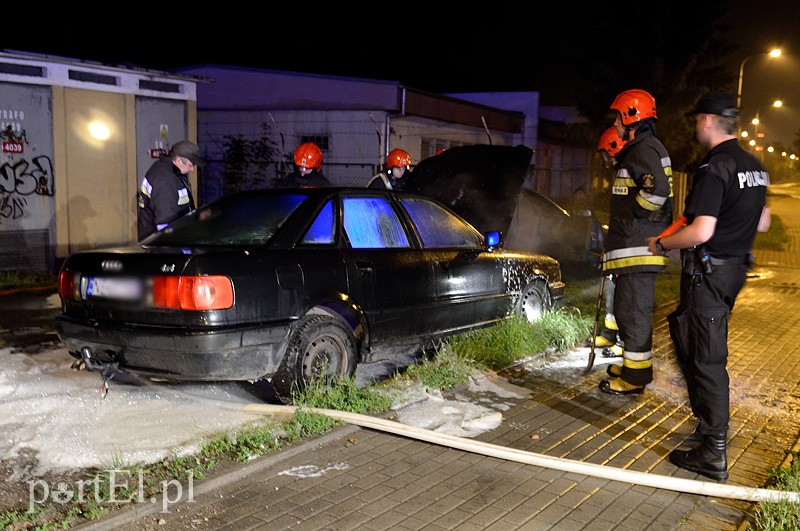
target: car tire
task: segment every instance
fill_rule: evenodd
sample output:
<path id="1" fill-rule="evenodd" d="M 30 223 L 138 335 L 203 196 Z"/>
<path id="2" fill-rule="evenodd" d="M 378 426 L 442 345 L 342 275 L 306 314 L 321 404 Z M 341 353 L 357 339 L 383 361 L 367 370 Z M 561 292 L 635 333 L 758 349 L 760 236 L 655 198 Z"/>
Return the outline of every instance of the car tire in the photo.
<path id="1" fill-rule="evenodd" d="M 329 383 L 335 380 L 354 376 L 357 360 L 355 339 L 352 331 L 347 324 L 335 317 L 324 315 L 312 315 L 301 319 L 294 325 L 290 335 L 285 355 L 278 370 L 272 380 L 272 388 L 284 404 L 292 403 L 292 393 L 302 391 L 310 381 L 321 378 Z"/>
<path id="2" fill-rule="evenodd" d="M 540 281 L 533 281 L 524 288 L 517 303 L 517 315 L 531 323 L 534 323 L 541 319 L 545 312 L 551 310 L 551 304 L 549 294 L 544 283 Z"/>

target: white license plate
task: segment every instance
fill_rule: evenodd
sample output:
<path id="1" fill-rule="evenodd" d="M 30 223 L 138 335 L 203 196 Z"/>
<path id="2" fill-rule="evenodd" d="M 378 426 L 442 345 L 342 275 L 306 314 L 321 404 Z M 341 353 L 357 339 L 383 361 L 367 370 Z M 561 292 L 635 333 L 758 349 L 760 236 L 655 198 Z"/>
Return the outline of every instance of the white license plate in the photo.
<path id="1" fill-rule="evenodd" d="M 100 297 L 105 298 L 121 300 L 137 300 L 141 298 L 142 292 L 142 285 L 140 279 L 130 278 L 119 278 L 89 277 L 86 289 L 86 298 Z"/>

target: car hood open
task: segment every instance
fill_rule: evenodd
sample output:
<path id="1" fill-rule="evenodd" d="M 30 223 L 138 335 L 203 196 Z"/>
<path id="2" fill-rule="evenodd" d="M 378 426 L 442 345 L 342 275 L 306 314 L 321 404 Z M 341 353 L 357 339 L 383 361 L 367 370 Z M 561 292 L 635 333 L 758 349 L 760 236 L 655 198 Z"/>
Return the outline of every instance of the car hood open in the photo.
<path id="1" fill-rule="evenodd" d="M 435 198 L 448 206 L 475 226 L 480 231 L 498 230 L 507 233 L 516 211 L 523 184 L 531 162 L 533 150 L 523 145 L 512 146 L 471 145 L 451 148 L 436 156 L 421 161 L 412 171 L 404 190 Z"/>

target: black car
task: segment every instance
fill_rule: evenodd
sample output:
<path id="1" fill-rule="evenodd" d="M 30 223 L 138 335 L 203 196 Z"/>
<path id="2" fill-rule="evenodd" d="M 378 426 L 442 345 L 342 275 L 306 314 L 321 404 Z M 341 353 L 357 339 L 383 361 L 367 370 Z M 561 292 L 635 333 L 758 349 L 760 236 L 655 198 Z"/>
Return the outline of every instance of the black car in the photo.
<path id="1" fill-rule="evenodd" d="M 352 377 L 358 363 L 375 362 L 429 347 L 439 338 L 495 324 L 519 314 L 533 321 L 554 306 L 563 294 L 560 265 L 552 256 L 503 251 L 498 233 L 481 234 L 463 219 L 433 199 L 407 193 L 361 188 L 312 188 L 239 192 L 217 200 L 181 218 L 137 245 L 73 253 L 63 264 L 58 283 L 62 306 L 56 329 L 71 354 L 93 371 L 119 370 L 170 380 L 270 380 L 277 395 L 288 403 L 293 389 L 316 377 Z"/>
<path id="2" fill-rule="evenodd" d="M 601 267 L 606 229 L 594 214 L 587 210 L 568 210 L 536 191 L 526 187 L 526 178 L 531 168 L 532 150 L 526 146 L 469 145 L 450 148 L 439 155 L 423 160 L 417 164 L 407 179 L 404 190 L 431 197 L 446 205 L 469 222 L 480 231 L 497 230 L 503 233 L 506 248 L 549 255 L 557 259 L 563 268 L 593 272 Z"/>

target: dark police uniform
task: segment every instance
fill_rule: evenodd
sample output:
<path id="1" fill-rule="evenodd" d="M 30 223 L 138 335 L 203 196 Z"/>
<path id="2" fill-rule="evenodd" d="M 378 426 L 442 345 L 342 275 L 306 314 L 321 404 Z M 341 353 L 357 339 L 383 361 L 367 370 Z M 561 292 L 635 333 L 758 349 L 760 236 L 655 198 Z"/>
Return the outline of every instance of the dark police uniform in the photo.
<path id="1" fill-rule="evenodd" d="M 678 309 L 669 316 L 669 327 L 686 381 L 692 411 L 700 421 L 699 432 L 707 435 L 727 433 L 729 418 L 729 377 L 726 369 L 728 353 L 727 341 L 729 316 L 736 298 L 746 279 L 750 253 L 766 198 L 769 176 L 759 161 L 740 147 L 736 139 L 730 139 L 719 144 L 709 151 L 694 178 L 691 191 L 687 197 L 684 215 L 690 223 L 698 216 L 710 216 L 718 219 L 713 236 L 698 249 L 685 249 L 681 251 L 684 268 L 681 278 L 681 294 Z M 708 259 L 705 266 L 702 262 L 704 255 Z"/>
<path id="2" fill-rule="evenodd" d="M 652 317 L 654 305 L 656 274 L 665 270 L 668 261 L 667 257 L 650 253 L 646 243 L 647 238 L 658 234 L 672 222 L 672 173 L 670 159 L 666 150 L 648 123 L 640 123 L 634 136 L 616 156 L 619 161 L 613 184 L 610 208 L 610 222 L 604 255 L 603 272 L 614 274 L 616 281 L 613 307 L 621 341 L 624 346 L 622 371 L 620 377 L 629 384 L 643 386 L 652 382 Z"/>

